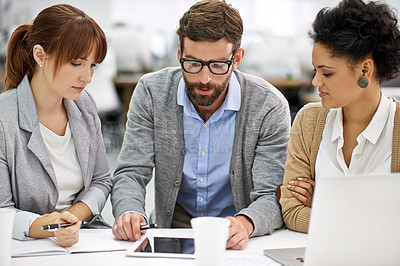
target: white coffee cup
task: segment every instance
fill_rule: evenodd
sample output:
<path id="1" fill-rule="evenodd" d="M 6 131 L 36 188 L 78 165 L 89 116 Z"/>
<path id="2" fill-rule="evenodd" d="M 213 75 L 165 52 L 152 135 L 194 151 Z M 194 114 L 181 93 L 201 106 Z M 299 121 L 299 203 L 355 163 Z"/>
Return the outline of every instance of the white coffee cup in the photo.
<path id="1" fill-rule="evenodd" d="M 11 243 L 14 217 L 15 215 L 15 210 L 13 209 L 4 208 L 0 208 L 0 265 L 3 266 L 7 266 L 11 264 Z"/>
<path id="2" fill-rule="evenodd" d="M 197 266 L 217 266 L 224 265 L 224 256 L 226 248 L 226 243 L 228 238 L 229 232 L 230 220 L 225 218 L 217 217 L 199 217 L 191 219 L 191 224 L 194 231 L 194 235 L 195 257 Z"/>

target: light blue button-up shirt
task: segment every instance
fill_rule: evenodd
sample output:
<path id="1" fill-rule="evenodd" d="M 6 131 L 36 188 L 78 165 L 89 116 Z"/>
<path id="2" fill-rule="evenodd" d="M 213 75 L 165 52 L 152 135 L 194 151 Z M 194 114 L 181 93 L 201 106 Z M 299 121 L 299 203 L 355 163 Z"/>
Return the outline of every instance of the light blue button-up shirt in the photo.
<path id="1" fill-rule="evenodd" d="M 184 136 L 186 153 L 184 158 L 183 175 L 177 202 L 194 217 L 201 216 L 217 216 L 221 217 L 232 216 L 236 213 L 234 206 L 232 192 L 229 175 L 229 169 L 232 151 L 235 129 L 235 124 L 236 112 L 240 109 L 241 97 L 240 84 L 234 71 L 229 84 L 227 95 L 222 105 L 205 123 L 200 117 L 189 98 L 186 92 L 186 87 L 182 78 L 180 81 L 177 94 L 178 105 L 183 106 L 183 118 Z"/>

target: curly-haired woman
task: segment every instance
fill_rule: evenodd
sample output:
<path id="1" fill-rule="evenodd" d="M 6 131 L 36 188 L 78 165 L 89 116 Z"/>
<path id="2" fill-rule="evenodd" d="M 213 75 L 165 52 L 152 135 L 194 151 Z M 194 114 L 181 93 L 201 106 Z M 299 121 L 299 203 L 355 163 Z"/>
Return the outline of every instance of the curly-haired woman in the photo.
<path id="1" fill-rule="evenodd" d="M 333 9 L 324 8 L 317 14 L 310 36 L 314 43 L 312 62 L 315 68 L 315 76 L 312 82 L 314 86 L 318 87 L 321 103 L 308 104 L 299 111 L 294 122 L 290 139 L 283 184 L 280 189 L 281 194 L 280 201 L 284 220 L 288 228 L 296 231 L 307 232 L 309 223 L 314 187 L 320 177 L 327 176 L 357 174 L 380 174 L 400 171 L 399 137 L 400 133 L 399 102 L 385 96 L 380 89 L 380 84 L 384 81 L 394 78 L 399 69 L 400 53 L 400 33 L 397 27 L 397 20 L 394 14 L 386 4 L 375 2 L 364 3 L 360 0 L 343 0 Z"/>

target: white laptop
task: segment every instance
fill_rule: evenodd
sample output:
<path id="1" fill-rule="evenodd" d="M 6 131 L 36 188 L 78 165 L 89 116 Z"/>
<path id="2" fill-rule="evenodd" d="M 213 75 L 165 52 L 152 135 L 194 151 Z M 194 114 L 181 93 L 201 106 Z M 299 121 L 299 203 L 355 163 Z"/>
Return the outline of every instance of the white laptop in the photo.
<path id="1" fill-rule="evenodd" d="M 284 249 L 264 250 L 264 254 L 284 265 L 303 265 L 307 266 L 322 265 L 400 265 L 400 174 L 391 174 L 387 175 L 369 175 L 326 177 L 317 180 L 313 201 L 307 244 L 307 248 Z"/>

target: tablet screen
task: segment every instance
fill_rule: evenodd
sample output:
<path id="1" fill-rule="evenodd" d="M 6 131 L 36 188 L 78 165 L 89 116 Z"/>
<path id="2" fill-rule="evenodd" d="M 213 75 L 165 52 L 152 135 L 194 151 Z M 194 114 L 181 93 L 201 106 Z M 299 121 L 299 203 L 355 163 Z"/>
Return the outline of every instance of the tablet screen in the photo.
<path id="1" fill-rule="evenodd" d="M 181 258 L 194 259 L 194 242 L 193 238 L 181 238 L 159 237 L 149 237 L 145 236 L 136 241 L 132 247 L 127 251 L 127 256 L 142 257 L 154 257 L 177 258 Z"/>
<path id="2" fill-rule="evenodd" d="M 147 237 L 136 251 L 137 252 L 144 252 L 165 253 L 173 253 L 190 254 L 194 254 L 194 246 L 193 239 L 183 238 L 178 239 L 159 237 L 154 237 L 154 243 L 152 243 Z"/>

